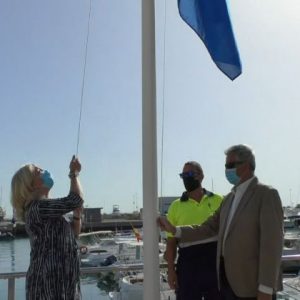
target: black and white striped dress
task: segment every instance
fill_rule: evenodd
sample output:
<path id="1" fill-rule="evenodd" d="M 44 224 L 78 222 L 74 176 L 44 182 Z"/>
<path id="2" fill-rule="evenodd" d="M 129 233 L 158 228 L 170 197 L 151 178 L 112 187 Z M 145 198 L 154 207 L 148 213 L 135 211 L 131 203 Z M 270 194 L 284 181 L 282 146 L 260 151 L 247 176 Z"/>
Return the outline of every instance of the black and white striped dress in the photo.
<path id="1" fill-rule="evenodd" d="M 26 229 L 30 239 L 31 248 L 30 259 L 30 263 L 26 278 L 26 300 L 74 300 L 80 289 L 79 287 L 80 263 L 78 255 L 78 249 L 73 230 L 70 224 L 63 216 L 65 214 L 81 206 L 83 201 L 80 196 L 74 193 L 70 193 L 67 197 L 56 199 L 45 199 L 32 201 L 27 208 L 25 213 Z"/>

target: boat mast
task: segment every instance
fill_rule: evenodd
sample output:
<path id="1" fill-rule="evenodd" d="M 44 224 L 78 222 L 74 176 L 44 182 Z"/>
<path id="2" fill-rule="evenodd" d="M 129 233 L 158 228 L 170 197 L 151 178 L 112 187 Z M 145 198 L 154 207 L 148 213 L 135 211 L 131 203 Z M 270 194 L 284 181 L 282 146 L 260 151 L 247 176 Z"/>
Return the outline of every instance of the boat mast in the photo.
<path id="1" fill-rule="evenodd" d="M 158 230 L 156 224 L 156 220 L 158 208 L 157 199 L 158 195 L 157 190 L 157 143 L 156 120 L 156 88 L 155 33 L 155 9 L 154 0 L 142 0 L 142 119 L 143 153 L 142 157 L 143 163 L 143 229 L 144 233 L 143 237 L 144 247 L 144 280 L 143 299 L 146 300 L 160 299 L 160 287 L 159 264 Z"/>

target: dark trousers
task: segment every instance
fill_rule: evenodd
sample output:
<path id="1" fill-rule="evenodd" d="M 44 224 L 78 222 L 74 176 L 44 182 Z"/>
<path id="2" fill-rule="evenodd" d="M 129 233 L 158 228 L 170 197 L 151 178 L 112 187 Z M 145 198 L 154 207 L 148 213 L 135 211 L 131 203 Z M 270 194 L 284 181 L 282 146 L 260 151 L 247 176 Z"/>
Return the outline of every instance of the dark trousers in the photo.
<path id="1" fill-rule="evenodd" d="M 212 243 L 201 244 L 179 249 L 179 253 L 176 270 L 179 288 L 176 292 L 176 300 L 221 300 L 218 288 L 216 268 L 216 256 L 217 242 L 210 242 Z"/>
<path id="2" fill-rule="evenodd" d="M 220 289 L 221 299 L 224 300 L 255 300 L 258 298 L 254 297 L 240 297 L 236 296 L 229 284 L 228 280 L 227 279 L 225 269 L 224 262 L 223 258 L 221 258 L 220 263 L 220 275 L 221 291 Z M 276 300 L 276 294 L 275 294 L 273 295 L 272 296 L 272 300 Z"/>

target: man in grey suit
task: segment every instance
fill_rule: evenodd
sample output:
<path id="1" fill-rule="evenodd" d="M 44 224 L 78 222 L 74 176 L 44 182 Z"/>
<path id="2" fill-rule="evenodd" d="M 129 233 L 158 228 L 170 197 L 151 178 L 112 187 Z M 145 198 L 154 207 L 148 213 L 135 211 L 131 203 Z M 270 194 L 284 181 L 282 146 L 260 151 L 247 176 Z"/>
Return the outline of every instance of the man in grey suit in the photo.
<path id="1" fill-rule="evenodd" d="M 218 276 L 222 299 L 226 300 L 249 299 L 265 300 L 276 299 L 276 291 L 281 289 L 281 277 L 280 270 L 283 241 L 283 212 L 280 198 L 276 189 L 258 182 L 254 174 L 255 166 L 255 157 L 251 148 L 245 145 L 235 145 L 225 151 L 226 156 L 225 173 L 227 180 L 234 186 L 231 192 L 225 197 L 219 210 L 202 225 L 174 227 L 163 217 L 159 217 L 158 221 L 162 229 L 172 233 L 184 243 L 206 238 L 218 234 L 217 265 Z"/>

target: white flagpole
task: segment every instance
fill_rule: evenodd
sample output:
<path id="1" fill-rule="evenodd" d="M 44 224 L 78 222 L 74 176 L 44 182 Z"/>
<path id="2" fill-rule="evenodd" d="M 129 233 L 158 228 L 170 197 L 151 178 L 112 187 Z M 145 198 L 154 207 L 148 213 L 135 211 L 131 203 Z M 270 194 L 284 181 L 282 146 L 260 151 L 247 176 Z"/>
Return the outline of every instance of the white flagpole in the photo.
<path id="1" fill-rule="evenodd" d="M 143 220 L 144 268 L 144 279 L 143 300 L 160 300 L 160 285 L 158 237 L 158 231 L 156 223 L 157 211 L 158 211 L 157 196 L 157 144 L 156 121 L 156 84 L 155 51 L 155 9 L 154 0 L 142 0 L 142 123 L 143 129 L 142 133 L 143 137 Z"/>

